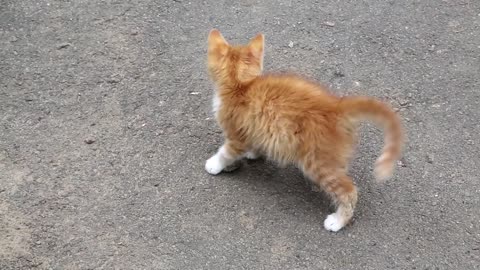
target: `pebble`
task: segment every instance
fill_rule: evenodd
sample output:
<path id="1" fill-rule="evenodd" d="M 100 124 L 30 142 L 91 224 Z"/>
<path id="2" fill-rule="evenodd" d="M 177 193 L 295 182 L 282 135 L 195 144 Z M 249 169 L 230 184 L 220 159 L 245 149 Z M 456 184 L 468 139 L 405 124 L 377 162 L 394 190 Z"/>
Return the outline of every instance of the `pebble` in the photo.
<path id="1" fill-rule="evenodd" d="M 112 84 L 121 82 L 120 81 L 120 79 L 118 78 L 113 77 L 107 80 L 106 81 L 106 82 Z"/>
<path id="2" fill-rule="evenodd" d="M 70 46 L 71 46 L 71 44 L 66 42 L 64 43 L 59 43 L 61 44 L 57 45 L 57 48 L 58 50 L 66 48 Z"/>
<path id="3" fill-rule="evenodd" d="M 95 141 L 96 140 L 92 138 L 88 138 L 83 141 L 87 144 L 93 144 Z"/>
<path id="4" fill-rule="evenodd" d="M 330 27 L 334 27 L 335 25 L 335 23 L 330 21 L 327 21 L 323 23 L 325 25 Z"/>
<path id="5" fill-rule="evenodd" d="M 399 99 L 399 101 L 398 101 L 401 106 L 404 106 L 408 104 L 410 102 L 406 99 L 401 99 L 403 98 Z"/>
<path id="6" fill-rule="evenodd" d="M 426 157 L 427 162 L 431 164 L 433 163 L 434 159 L 433 155 L 429 154 L 427 154 Z"/>

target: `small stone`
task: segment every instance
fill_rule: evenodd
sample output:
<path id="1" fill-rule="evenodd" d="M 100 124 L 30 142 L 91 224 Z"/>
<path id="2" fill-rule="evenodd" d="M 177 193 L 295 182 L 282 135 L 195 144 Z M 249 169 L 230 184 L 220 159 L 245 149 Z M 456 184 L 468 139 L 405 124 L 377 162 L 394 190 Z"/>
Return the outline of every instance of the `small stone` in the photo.
<path id="1" fill-rule="evenodd" d="M 325 26 L 334 27 L 335 25 L 335 23 L 330 21 L 327 21 L 323 23 Z"/>
<path id="2" fill-rule="evenodd" d="M 93 144 L 95 141 L 96 140 L 92 138 L 88 138 L 83 141 L 87 144 Z"/>
<path id="3" fill-rule="evenodd" d="M 427 154 L 426 157 L 427 162 L 431 164 L 433 163 L 434 159 L 433 155 L 429 154 Z"/>
<path id="4" fill-rule="evenodd" d="M 16 36 L 12 36 L 9 40 L 10 42 L 14 42 L 18 41 L 18 38 Z"/>
<path id="5" fill-rule="evenodd" d="M 457 21 L 450 21 L 449 23 L 448 21 L 448 26 L 454 28 L 461 26 L 459 25 L 461 24 Z"/>
<path id="6" fill-rule="evenodd" d="M 61 44 L 57 45 L 57 48 L 58 50 L 66 48 L 70 46 L 71 46 L 71 44 L 66 42 L 64 43 L 59 43 Z"/>
<path id="7" fill-rule="evenodd" d="M 106 80 L 106 82 L 111 84 L 115 84 L 120 82 L 120 79 L 117 77 L 113 77 L 111 78 Z"/>
<path id="8" fill-rule="evenodd" d="M 334 76 L 339 77 L 345 77 L 345 75 L 343 71 L 339 69 L 336 69 L 334 72 Z"/>
<path id="9" fill-rule="evenodd" d="M 398 100 L 399 105 L 404 106 L 408 104 L 410 102 L 406 99 L 401 98 L 401 99 Z"/>
<path id="10" fill-rule="evenodd" d="M 201 93 L 199 92 L 190 92 L 190 95 L 198 95 Z"/>
<path id="11" fill-rule="evenodd" d="M 293 48 L 294 44 L 293 40 L 292 42 L 291 40 L 288 45 L 290 48 Z"/>

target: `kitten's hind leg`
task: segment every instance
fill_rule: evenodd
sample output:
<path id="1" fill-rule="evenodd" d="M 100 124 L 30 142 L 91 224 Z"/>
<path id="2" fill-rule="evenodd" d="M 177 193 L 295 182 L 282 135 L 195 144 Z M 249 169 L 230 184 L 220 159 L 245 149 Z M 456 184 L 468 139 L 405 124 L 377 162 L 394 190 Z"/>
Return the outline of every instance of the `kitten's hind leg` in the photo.
<path id="1" fill-rule="evenodd" d="M 342 173 L 338 173 L 331 175 L 318 173 L 314 175 L 310 174 L 313 182 L 330 195 L 334 201 L 337 207 L 336 212 L 328 215 L 324 222 L 325 229 L 335 232 L 340 230 L 342 228 L 351 220 L 357 200 L 357 190 L 350 177 Z"/>
<path id="2" fill-rule="evenodd" d="M 322 188 L 328 193 L 330 194 L 337 206 L 337 209 L 335 213 L 328 215 L 324 222 L 324 226 L 327 230 L 335 232 L 342 228 L 350 221 L 353 216 L 354 209 L 357 202 L 357 190 L 355 186 L 350 177 L 344 175 L 340 175 L 329 181 L 325 181 L 321 183 Z"/>
<path id="3" fill-rule="evenodd" d="M 238 142 L 227 140 L 220 148 L 215 155 L 208 159 L 205 165 L 205 170 L 209 173 L 214 175 L 218 174 L 229 166 L 233 164 L 240 158 L 241 158 L 245 151 L 243 144 Z"/>

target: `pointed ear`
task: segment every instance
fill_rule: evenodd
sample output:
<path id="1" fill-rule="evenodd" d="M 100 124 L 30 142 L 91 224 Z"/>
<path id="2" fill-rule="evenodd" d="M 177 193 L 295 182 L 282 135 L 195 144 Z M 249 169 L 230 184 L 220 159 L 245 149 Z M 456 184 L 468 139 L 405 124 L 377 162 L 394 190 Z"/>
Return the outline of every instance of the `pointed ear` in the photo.
<path id="1" fill-rule="evenodd" d="M 213 51 L 217 50 L 222 54 L 226 53 L 226 49 L 227 49 L 229 45 L 220 32 L 216 29 L 212 29 L 209 34 L 208 39 L 208 49 L 209 51 Z"/>
<path id="2" fill-rule="evenodd" d="M 263 34 L 259 34 L 253 38 L 248 45 L 249 49 L 253 56 L 262 62 L 263 62 L 264 48 L 264 36 Z"/>

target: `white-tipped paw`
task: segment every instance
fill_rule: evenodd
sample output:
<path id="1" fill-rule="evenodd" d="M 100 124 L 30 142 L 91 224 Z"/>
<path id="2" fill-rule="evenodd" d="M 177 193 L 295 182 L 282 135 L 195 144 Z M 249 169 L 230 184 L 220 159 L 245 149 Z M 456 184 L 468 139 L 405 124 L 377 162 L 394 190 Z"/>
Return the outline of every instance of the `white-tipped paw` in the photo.
<path id="1" fill-rule="evenodd" d="M 324 226 L 326 230 L 336 232 L 343 228 L 345 224 L 344 223 L 338 216 L 336 213 L 328 215 L 324 222 Z"/>
<path id="2" fill-rule="evenodd" d="M 218 174 L 224 169 L 224 165 L 222 164 L 220 159 L 218 155 L 214 155 L 206 161 L 205 168 L 205 169 L 209 174 L 216 175 Z"/>
<path id="3" fill-rule="evenodd" d="M 394 163 L 388 160 L 386 155 L 382 155 L 376 162 L 375 171 L 374 171 L 376 179 L 379 182 L 383 182 L 389 179 L 392 175 L 394 168 Z"/>
<path id="4" fill-rule="evenodd" d="M 244 156 L 246 156 L 244 157 L 251 160 L 258 159 L 260 156 L 258 154 L 252 151 L 247 151 L 249 152 L 246 152 Z"/>

